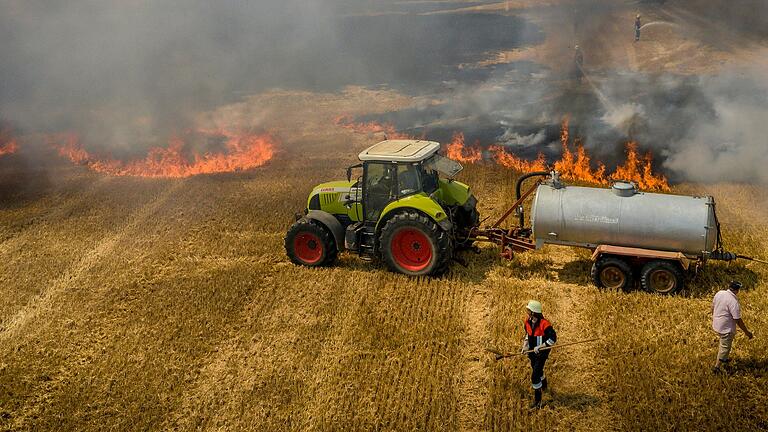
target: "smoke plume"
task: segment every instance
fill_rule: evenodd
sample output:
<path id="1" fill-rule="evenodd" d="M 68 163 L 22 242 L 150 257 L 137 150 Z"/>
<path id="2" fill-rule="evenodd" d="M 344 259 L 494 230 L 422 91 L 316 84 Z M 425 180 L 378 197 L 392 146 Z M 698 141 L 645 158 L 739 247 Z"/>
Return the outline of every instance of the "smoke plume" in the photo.
<path id="1" fill-rule="evenodd" d="M 330 45 L 336 44 L 333 19 L 335 12 L 329 2 L 288 0 L 277 2 L 214 2 L 195 0 L 154 2 L 77 0 L 62 2 L 35 0 L 10 0 L 0 4 L 0 84 L 0 118 L 28 131 L 77 130 L 89 144 L 130 150 L 165 141 L 168 134 L 183 131 L 196 113 L 268 87 L 312 82 L 311 71 L 292 62 L 293 57 L 322 64 L 322 59 L 312 56 L 311 44 L 320 39 Z"/>
<path id="2" fill-rule="evenodd" d="M 384 121 L 409 134 L 447 141 L 454 132 L 464 132 L 468 144 L 500 144 L 522 157 L 535 158 L 538 153 L 555 156 L 560 152 L 559 122 L 568 115 L 573 136 L 581 137 L 590 154 L 610 165 L 622 157 L 626 141 L 636 140 L 642 151 L 652 150 L 658 165 L 674 180 L 768 182 L 762 167 L 768 162 L 760 126 L 768 111 L 768 78 L 762 70 L 736 71 L 703 77 L 668 73 L 639 73 L 589 65 L 598 52 L 606 58 L 616 53 L 599 34 L 624 5 L 608 1 L 587 0 L 548 4 L 536 10 L 563 24 L 548 34 L 516 10 L 482 13 L 454 11 L 472 5 L 492 6 L 498 2 L 407 2 L 391 0 L 282 0 L 245 2 L 233 1 L 173 0 L 161 2 L 76 0 L 50 3 L 39 0 L 9 0 L 0 5 L 0 120 L 21 132 L 78 132 L 87 147 L 107 150 L 121 158 L 142 155 L 148 147 L 167 144 L 169 137 L 186 131 L 201 112 L 273 88 L 337 91 L 348 85 L 385 86 L 410 95 L 428 95 L 435 102 L 360 120 Z M 662 2 L 674 14 L 714 23 L 713 31 L 730 26 L 759 39 L 766 24 L 766 8 L 758 5 L 750 15 L 734 11 L 720 15 L 723 1 L 682 0 Z M 509 62 L 487 62 L 502 52 L 541 45 L 545 41 L 552 50 L 546 66 L 537 57 Z M 573 44 L 581 44 L 590 78 L 576 84 L 573 73 Z M 629 16 L 627 28 L 629 38 L 632 22 Z"/>

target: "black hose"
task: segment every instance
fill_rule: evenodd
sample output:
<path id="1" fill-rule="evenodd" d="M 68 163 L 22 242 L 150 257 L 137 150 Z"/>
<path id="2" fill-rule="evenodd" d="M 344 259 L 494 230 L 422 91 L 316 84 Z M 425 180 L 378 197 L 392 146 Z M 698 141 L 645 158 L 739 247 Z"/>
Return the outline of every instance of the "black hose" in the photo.
<path id="1" fill-rule="evenodd" d="M 516 201 L 521 198 L 521 191 L 522 183 L 529 178 L 533 177 L 542 176 L 546 176 L 550 175 L 550 171 L 539 171 L 537 172 L 532 172 L 524 174 L 517 179 L 516 186 Z M 519 226 L 522 227 L 524 226 L 524 212 L 520 210 L 519 215 Z"/>
<path id="2" fill-rule="evenodd" d="M 724 246 L 723 245 L 721 230 L 721 226 L 717 215 L 716 208 L 716 204 L 714 198 L 715 197 L 711 197 L 713 214 L 717 232 L 716 241 L 716 250 L 723 250 Z"/>

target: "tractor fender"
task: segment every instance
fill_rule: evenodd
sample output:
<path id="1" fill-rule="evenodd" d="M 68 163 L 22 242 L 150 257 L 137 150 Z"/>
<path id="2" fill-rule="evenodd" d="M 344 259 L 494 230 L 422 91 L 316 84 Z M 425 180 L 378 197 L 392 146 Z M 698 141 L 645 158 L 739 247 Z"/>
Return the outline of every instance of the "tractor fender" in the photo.
<path id="1" fill-rule="evenodd" d="M 427 216 L 440 226 L 444 230 L 448 232 L 452 229 L 452 225 L 444 209 L 436 202 L 431 198 L 423 194 L 415 194 L 391 203 L 384 208 L 376 227 L 377 231 L 383 228 L 384 223 L 394 214 L 401 210 L 415 210 Z"/>
<path id="2" fill-rule="evenodd" d="M 345 232 L 343 227 L 339 221 L 330 213 L 320 210 L 310 210 L 304 218 L 315 220 L 322 223 L 330 231 L 334 238 L 336 245 L 338 251 L 343 251 L 345 246 Z"/>

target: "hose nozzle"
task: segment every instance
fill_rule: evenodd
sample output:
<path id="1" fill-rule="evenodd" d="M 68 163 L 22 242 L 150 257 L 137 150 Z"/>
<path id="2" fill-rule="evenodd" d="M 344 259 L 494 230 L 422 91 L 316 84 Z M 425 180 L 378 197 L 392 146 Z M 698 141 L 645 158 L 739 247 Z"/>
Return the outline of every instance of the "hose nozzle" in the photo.
<path id="1" fill-rule="evenodd" d="M 721 250 L 716 250 L 709 254 L 709 259 L 725 261 L 731 261 L 736 260 L 739 256 L 734 253 Z"/>
<path id="2" fill-rule="evenodd" d="M 709 253 L 709 259 L 719 260 L 726 261 L 733 261 L 737 259 L 742 259 L 759 263 L 768 264 L 768 262 L 760 259 L 755 258 L 734 253 L 721 250 L 717 250 Z"/>

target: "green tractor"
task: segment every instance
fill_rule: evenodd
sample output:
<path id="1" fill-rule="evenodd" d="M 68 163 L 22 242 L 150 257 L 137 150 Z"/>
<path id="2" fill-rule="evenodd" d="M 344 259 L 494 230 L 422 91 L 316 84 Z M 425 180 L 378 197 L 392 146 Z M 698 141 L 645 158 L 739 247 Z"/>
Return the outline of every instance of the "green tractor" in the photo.
<path id="1" fill-rule="evenodd" d="M 285 250 L 293 263 L 312 267 L 330 265 L 336 260 L 339 251 L 350 250 L 367 259 L 381 258 L 392 271 L 415 276 L 441 274 L 447 270 L 455 250 L 471 246 L 470 231 L 480 223 L 475 199 L 468 186 L 452 179 L 463 169 L 459 163 L 438 154 L 440 143 L 417 140 L 387 140 L 374 145 L 360 153 L 359 158 L 362 163 L 347 168 L 347 181 L 337 181 L 320 184 L 312 190 L 304 214 L 297 214 L 297 220 L 289 229 L 285 238 Z M 352 181 L 353 170 L 362 168 L 362 176 Z"/>

